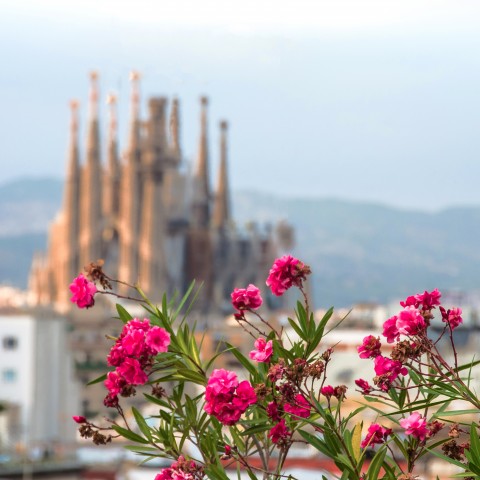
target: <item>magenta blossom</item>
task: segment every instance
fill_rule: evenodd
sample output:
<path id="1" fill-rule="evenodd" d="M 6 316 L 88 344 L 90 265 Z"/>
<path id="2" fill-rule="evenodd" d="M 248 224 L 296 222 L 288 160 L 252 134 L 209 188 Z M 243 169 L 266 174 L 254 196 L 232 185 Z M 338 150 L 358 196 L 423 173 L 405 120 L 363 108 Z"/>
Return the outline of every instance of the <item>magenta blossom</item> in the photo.
<path id="1" fill-rule="evenodd" d="M 284 407 L 284 411 L 291 414 L 295 417 L 308 418 L 311 412 L 311 407 L 309 403 L 302 394 L 296 394 L 294 398 L 295 402 L 294 404 L 285 403 Z"/>
<path id="2" fill-rule="evenodd" d="M 392 343 L 396 340 L 398 340 L 400 334 L 399 333 L 397 326 L 397 321 L 398 317 L 397 316 L 393 316 L 384 322 L 383 327 L 383 331 L 382 335 L 386 338 L 388 343 Z"/>
<path id="3" fill-rule="evenodd" d="M 93 306 L 95 302 L 94 300 L 94 296 L 97 292 L 97 289 L 94 283 L 87 280 L 87 278 L 82 274 L 81 274 L 73 280 L 69 287 L 72 294 L 71 301 L 72 303 L 76 303 L 79 308 L 89 308 Z"/>
<path id="4" fill-rule="evenodd" d="M 87 422 L 87 421 L 86 417 L 82 416 L 73 416 L 72 419 L 78 424 L 82 424 Z"/>
<path id="5" fill-rule="evenodd" d="M 405 434 L 413 436 L 421 441 L 425 440 L 428 432 L 426 419 L 419 414 L 420 413 L 415 412 L 408 417 L 400 420 L 399 422 L 401 426 L 405 429 Z"/>
<path id="6" fill-rule="evenodd" d="M 122 389 L 126 384 L 125 379 L 116 371 L 112 371 L 107 373 L 107 377 L 104 383 L 105 387 L 109 390 L 109 394 L 114 397 L 121 393 Z"/>
<path id="7" fill-rule="evenodd" d="M 463 321 L 462 316 L 462 309 L 457 307 L 447 310 L 440 306 L 440 310 L 442 315 L 442 321 L 447 323 L 450 327 L 453 330 L 459 326 Z"/>
<path id="8" fill-rule="evenodd" d="M 263 301 L 259 290 L 255 285 L 251 284 L 250 283 L 246 289 L 241 289 L 235 288 L 231 294 L 232 303 L 235 309 L 240 310 L 238 311 L 251 309 L 253 310 L 257 309 L 262 305 Z"/>
<path id="9" fill-rule="evenodd" d="M 389 383 L 393 382 L 399 375 L 406 375 L 408 372 L 407 368 L 403 366 L 401 362 L 385 357 L 381 356 L 377 356 L 374 361 L 374 369 L 377 376 L 382 376 L 389 381 L 387 382 L 382 382 L 379 384 L 383 391 L 387 391 L 389 387 Z"/>
<path id="10" fill-rule="evenodd" d="M 358 387 L 362 389 L 362 394 L 366 395 L 370 393 L 373 389 L 373 387 L 369 385 L 369 384 L 366 380 L 362 379 L 357 379 L 356 378 L 355 383 Z"/>
<path id="11" fill-rule="evenodd" d="M 373 335 L 369 335 L 364 338 L 361 346 L 356 347 L 360 357 L 360 358 L 364 359 L 369 358 L 373 358 L 381 354 L 381 343 L 379 337 L 374 337 Z"/>
<path id="12" fill-rule="evenodd" d="M 285 420 L 286 419 L 283 419 L 273 427 L 270 430 L 267 436 L 271 438 L 272 442 L 276 444 L 277 443 L 282 440 L 287 439 L 290 434 L 290 431 L 286 425 Z"/>
<path id="13" fill-rule="evenodd" d="M 141 365 L 139 361 L 133 358 L 127 357 L 121 365 L 117 367 L 117 371 L 126 381 L 128 383 L 132 385 L 143 385 L 148 381 L 148 377 L 143 370 Z"/>
<path id="14" fill-rule="evenodd" d="M 440 305 L 441 294 L 436 287 L 431 293 L 426 291 L 422 294 L 415 295 L 415 299 L 423 306 L 423 311 L 430 311 L 436 306 Z"/>
<path id="15" fill-rule="evenodd" d="M 254 342 L 255 350 L 252 350 L 249 354 L 250 359 L 263 363 L 267 363 L 272 356 L 273 352 L 273 348 L 272 339 L 266 342 L 263 338 L 259 338 Z"/>
<path id="16" fill-rule="evenodd" d="M 273 294 L 280 297 L 287 290 L 293 286 L 301 286 L 303 281 L 310 272 L 310 268 L 296 258 L 289 255 L 283 256 L 283 257 L 276 259 L 269 273 L 266 283 L 270 288 Z"/>
<path id="17" fill-rule="evenodd" d="M 392 429 L 385 428 L 378 424 L 372 424 L 368 429 L 367 435 L 361 444 L 361 448 L 371 447 L 377 444 L 383 444 L 388 436 L 392 434 Z"/>
<path id="18" fill-rule="evenodd" d="M 256 403 L 257 397 L 253 388 L 248 381 L 238 382 L 237 375 L 233 372 L 222 369 L 215 369 L 209 379 L 205 391 L 205 404 L 204 409 L 208 414 L 216 417 L 219 421 L 225 425 L 234 425 L 250 405 Z"/>
<path id="19" fill-rule="evenodd" d="M 407 306 L 399 314 L 396 322 L 396 326 L 399 333 L 405 335 L 417 335 L 425 330 L 426 326 L 425 320 L 418 310 L 413 306 Z"/>
<path id="20" fill-rule="evenodd" d="M 329 385 L 328 385 L 321 388 L 321 394 L 328 398 L 332 397 L 335 393 L 333 386 Z"/>
<path id="21" fill-rule="evenodd" d="M 167 352 L 170 341 L 170 334 L 164 329 L 158 326 L 154 326 L 146 333 L 145 340 L 146 345 L 156 354 L 162 352 Z"/>

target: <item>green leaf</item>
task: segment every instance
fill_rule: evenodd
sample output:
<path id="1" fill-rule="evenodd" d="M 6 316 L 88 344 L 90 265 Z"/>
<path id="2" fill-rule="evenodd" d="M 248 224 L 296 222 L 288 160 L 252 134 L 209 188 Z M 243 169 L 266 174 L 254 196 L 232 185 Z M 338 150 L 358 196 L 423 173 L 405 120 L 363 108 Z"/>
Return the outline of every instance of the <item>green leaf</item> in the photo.
<path id="1" fill-rule="evenodd" d="M 130 430 L 124 428 L 117 425 L 112 425 L 112 427 L 115 431 L 128 440 L 139 443 L 143 444 L 147 444 L 150 443 L 146 439 Z"/>
<path id="2" fill-rule="evenodd" d="M 369 466 L 368 471 L 368 480 L 377 480 L 379 477 L 379 473 L 383 463 L 386 455 L 386 447 L 382 447 L 376 454 L 372 460 Z"/>
<path id="3" fill-rule="evenodd" d="M 133 318 L 129 313 L 122 305 L 118 304 L 116 304 L 116 309 L 118 313 L 120 319 L 124 324 L 131 320 Z"/>
<path id="4" fill-rule="evenodd" d="M 138 410 L 134 407 L 132 407 L 132 412 L 135 418 L 137 424 L 140 430 L 145 436 L 147 438 L 151 441 L 152 439 L 152 435 L 150 429 L 147 424 L 145 420 Z"/>
<path id="5" fill-rule="evenodd" d="M 107 375 L 106 373 L 87 383 L 87 386 L 99 383 L 107 379 Z"/>
<path id="6" fill-rule="evenodd" d="M 233 354 L 241 364 L 241 365 L 247 369 L 252 376 L 256 376 L 257 375 L 257 371 L 254 365 L 236 348 L 230 344 L 228 343 L 224 343 L 227 347 L 227 351 Z"/>

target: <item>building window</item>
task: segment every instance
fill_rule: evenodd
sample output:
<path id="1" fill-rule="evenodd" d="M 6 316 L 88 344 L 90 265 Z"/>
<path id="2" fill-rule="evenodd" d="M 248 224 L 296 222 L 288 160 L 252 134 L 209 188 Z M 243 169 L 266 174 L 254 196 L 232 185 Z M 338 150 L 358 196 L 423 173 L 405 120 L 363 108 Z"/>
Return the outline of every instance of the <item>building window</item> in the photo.
<path id="1" fill-rule="evenodd" d="M 3 348 L 6 350 L 15 350 L 18 346 L 18 341 L 16 337 L 10 336 L 8 336 L 3 338 Z"/>
<path id="2" fill-rule="evenodd" d="M 16 381 L 17 377 L 17 372 L 13 369 L 4 369 L 2 372 L 2 377 L 3 383 L 13 383 Z"/>

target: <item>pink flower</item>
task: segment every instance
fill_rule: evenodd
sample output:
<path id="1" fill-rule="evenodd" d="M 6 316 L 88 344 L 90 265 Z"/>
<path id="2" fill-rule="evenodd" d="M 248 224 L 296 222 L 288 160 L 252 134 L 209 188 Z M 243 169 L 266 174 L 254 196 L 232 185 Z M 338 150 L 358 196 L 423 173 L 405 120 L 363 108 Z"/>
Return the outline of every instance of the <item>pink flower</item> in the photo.
<path id="1" fill-rule="evenodd" d="M 237 406 L 244 411 L 252 404 L 256 403 L 257 399 L 254 388 L 252 386 L 249 381 L 241 381 L 237 387 L 235 392 L 236 396 L 233 399 L 233 404 Z"/>
<path id="2" fill-rule="evenodd" d="M 302 394 L 298 394 L 294 396 L 295 404 L 285 404 L 284 411 L 293 415 L 296 417 L 307 418 L 310 416 L 311 411 L 311 407 L 309 403 Z"/>
<path id="3" fill-rule="evenodd" d="M 425 440 L 428 432 L 426 419 L 419 414 L 420 413 L 415 412 L 408 417 L 400 420 L 399 422 L 401 426 L 405 429 L 405 434 L 413 436 L 421 441 Z"/>
<path id="4" fill-rule="evenodd" d="M 401 362 L 382 356 L 377 356 L 374 361 L 374 369 L 377 376 L 384 376 L 388 381 L 388 383 L 384 384 L 383 383 L 379 386 L 384 390 L 388 390 L 389 386 L 388 384 L 394 381 L 400 374 L 405 375 L 408 373 L 407 368 L 402 365 Z"/>
<path id="5" fill-rule="evenodd" d="M 207 386 L 215 395 L 222 394 L 229 394 L 233 393 L 235 389 L 239 384 L 237 376 L 234 372 L 222 369 L 215 369 L 212 373 L 208 381 Z"/>
<path id="6" fill-rule="evenodd" d="M 407 298 L 405 301 L 401 301 L 400 304 L 402 307 L 413 306 L 416 308 L 418 308 L 420 301 L 417 299 L 418 295 L 417 293 L 417 295 L 413 295 L 408 297 Z"/>
<path id="7" fill-rule="evenodd" d="M 440 310 L 442 315 L 442 321 L 447 323 L 450 327 L 453 330 L 459 326 L 463 321 L 462 316 L 462 309 L 457 307 L 447 310 L 440 306 Z"/>
<path id="8" fill-rule="evenodd" d="M 374 337 L 373 335 L 369 335 L 363 339 L 362 345 L 357 347 L 357 350 L 359 354 L 360 358 L 364 359 L 369 358 L 373 358 L 381 354 L 380 347 L 381 349 L 381 343 L 379 337 Z"/>
<path id="9" fill-rule="evenodd" d="M 150 328 L 150 321 L 147 317 L 142 320 L 138 318 L 134 318 L 130 320 L 124 325 L 122 332 L 122 334 L 126 334 L 130 331 L 135 330 L 141 330 L 145 332 L 147 332 Z"/>
<path id="10" fill-rule="evenodd" d="M 105 387 L 108 389 L 111 396 L 115 396 L 119 394 L 122 390 L 126 383 L 125 379 L 116 371 L 112 371 L 107 373 L 107 377 L 104 383 Z"/>
<path id="11" fill-rule="evenodd" d="M 205 404 L 204 409 L 208 414 L 216 417 L 219 421 L 225 425 L 234 425 L 250 405 L 256 403 L 257 399 L 254 389 L 248 381 L 243 381 L 239 383 L 235 373 L 221 369 L 214 370 L 207 383 L 205 394 Z"/>
<path id="12" fill-rule="evenodd" d="M 173 480 L 173 474 L 174 472 L 172 468 L 167 468 L 162 470 L 161 470 L 159 474 L 156 475 L 154 480 Z"/>
<path id="13" fill-rule="evenodd" d="M 273 443 L 277 443 L 281 440 L 283 440 L 287 438 L 290 434 L 290 432 L 287 426 L 286 427 L 285 419 L 283 419 L 278 423 L 269 431 L 268 436 L 272 441 Z"/>
<path id="14" fill-rule="evenodd" d="M 78 424 L 82 424 L 87 422 L 87 421 L 86 417 L 82 416 L 73 416 L 72 419 Z"/>
<path id="15" fill-rule="evenodd" d="M 154 326 L 147 332 L 146 337 L 145 343 L 150 347 L 155 354 L 162 352 L 167 352 L 170 341 L 170 336 L 168 332 L 164 329 L 158 326 Z"/>
<path id="16" fill-rule="evenodd" d="M 373 387 L 369 385 L 369 384 L 366 380 L 362 379 L 357 379 L 356 378 L 355 383 L 358 387 L 362 389 L 362 394 L 366 395 L 370 393 L 373 389 Z"/>
<path id="17" fill-rule="evenodd" d="M 394 316 L 384 322 L 383 327 L 383 331 L 382 335 L 387 338 L 387 343 L 392 343 L 399 338 L 399 333 L 397 327 L 397 316 Z"/>
<path id="18" fill-rule="evenodd" d="M 72 293 L 71 302 L 76 303 L 79 308 L 91 308 L 94 304 L 94 296 L 97 291 L 97 289 L 94 283 L 87 280 L 83 274 L 81 274 L 73 280 L 69 287 Z"/>
<path id="19" fill-rule="evenodd" d="M 250 283 L 246 289 L 241 289 L 235 288 L 231 294 L 232 303 L 235 309 L 239 310 L 252 309 L 254 310 L 259 308 L 263 302 L 259 289 L 254 285 Z"/>
<path id="20" fill-rule="evenodd" d="M 287 290 L 293 286 L 302 286 L 302 281 L 306 279 L 306 275 L 310 273 L 310 268 L 297 259 L 289 255 L 283 256 L 283 257 L 276 259 L 269 273 L 266 283 L 270 288 L 273 294 L 277 296 L 281 296 Z"/>
<path id="21" fill-rule="evenodd" d="M 369 428 L 366 436 L 364 440 L 362 441 L 361 446 L 363 448 L 370 447 L 376 444 L 383 444 L 385 440 L 388 436 L 392 434 L 392 429 L 385 428 L 378 424 L 372 424 Z"/>
<path id="22" fill-rule="evenodd" d="M 265 363 L 269 361 L 273 353 L 273 345 L 271 339 L 267 342 L 262 338 L 258 338 L 254 344 L 256 350 L 252 350 L 249 354 L 250 359 L 254 360 L 258 362 L 263 362 Z"/>
<path id="23" fill-rule="evenodd" d="M 418 310 L 413 306 L 407 306 L 399 314 L 396 322 L 396 326 L 399 333 L 405 335 L 416 335 L 420 333 L 425 330 L 426 326 L 425 320 Z"/>
<path id="24" fill-rule="evenodd" d="M 137 357 L 141 356 L 145 349 L 145 334 L 143 330 L 137 329 L 128 329 L 126 333 L 121 340 L 121 346 L 126 354 L 132 356 Z"/>
<path id="25" fill-rule="evenodd" d="M 415 294 L 415 298 L 418 302 L 422 304 L 424 311 L 428 311 L 432 309 L 436 306 L 440 305 L 441 293 L 437 290 L 439 289 L 435 289 L 430 293 L 426 291 L 422 294 Z"/>
<path id="26" fill-rule="evenodd" d="M 148 381 L 148 377 L 143 370 L 139 361 L 133 358 L 128 357 L 124 361 L 118 368 L 117 366 L 117 372 L 131 385 L 143 385 Z"/>
<path id="27" fill-rule="evenodd" d="M 328 385 L 321 388 L 321 394 L 322 394 L 328 398 L 329 398 L 334 395 L 335 391 L 333 387 L 334 386 Z"/>

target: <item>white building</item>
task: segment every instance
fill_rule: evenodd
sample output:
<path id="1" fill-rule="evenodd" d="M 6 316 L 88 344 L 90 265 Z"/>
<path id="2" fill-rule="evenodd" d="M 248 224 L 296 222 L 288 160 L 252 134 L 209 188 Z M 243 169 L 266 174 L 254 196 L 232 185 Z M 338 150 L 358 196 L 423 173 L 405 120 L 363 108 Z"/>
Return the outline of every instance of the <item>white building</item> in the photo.
<path id="1" fill-rule="evenodd" d="M 74 440 L 76 427 L 71 417 L 81 411 L 78 404 L 79 388 L 74 378 L 72 360 L 69 352 L 65 319 L 60 317 L 37 315 L 18 314 L 0 315 L 0 403 L 7 405 L 8 439 L 0 439 L 2 444 L 17 445 L 34 445 Z"/>

